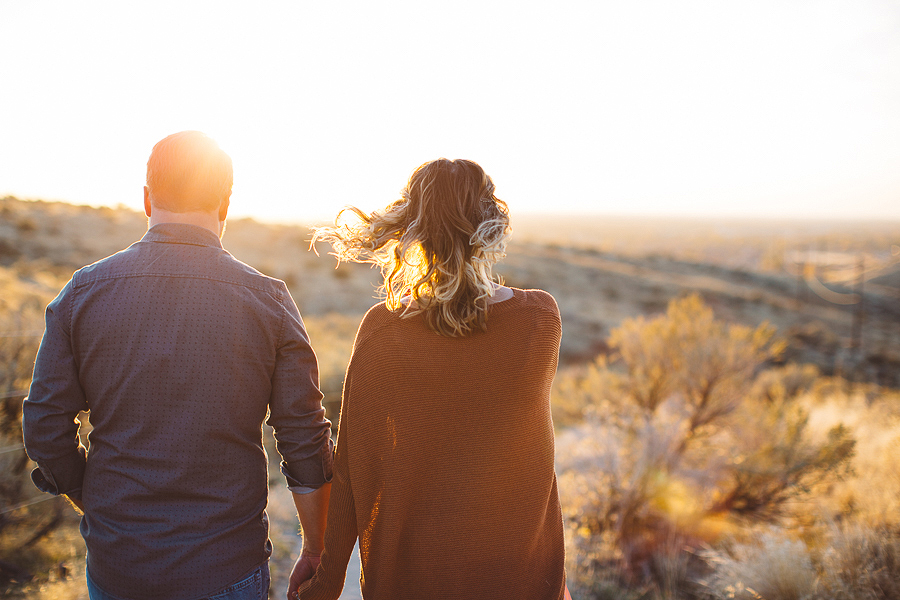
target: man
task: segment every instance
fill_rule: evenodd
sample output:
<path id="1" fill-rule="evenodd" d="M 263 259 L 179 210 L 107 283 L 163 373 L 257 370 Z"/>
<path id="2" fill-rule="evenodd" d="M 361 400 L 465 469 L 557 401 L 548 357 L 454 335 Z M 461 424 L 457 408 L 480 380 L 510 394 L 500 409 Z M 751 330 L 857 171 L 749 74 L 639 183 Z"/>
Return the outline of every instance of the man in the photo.
<path id="1" fill-rule="evenodd" d="M 220 245 L 232 189 L 232 159 L 201 132 L 187 131 L 168 136 L 155 146 L 148 162 L 143 204 L 150 223 L 146 235 L 127 249 L 78 271 L 46 309 L 46 330 L 38 352 L 31 389 L 23 407 L 23 430 L 28 454 L 38 465 L 31 476 L 41 491 L 66 495 L 83 513 L 81 532 L 87 545 L 87 580 L 91 599 L 126 599 L 267 598 L 268 582 L 267 459 L 262 443 L 262 421 L 273 426 L 284 474 L 292 491 L 304 534 L 304 549 L 294 569 L 300 577 L 316 567 L 322 547 L 332 466 L 331 427 L 322 410 L 316 361 L 299 313 L 284 283 L 263 275 L 232 257 Z M 88 409 L 92 426 L 88 453 L 78 441 L 75 416 Z"/>

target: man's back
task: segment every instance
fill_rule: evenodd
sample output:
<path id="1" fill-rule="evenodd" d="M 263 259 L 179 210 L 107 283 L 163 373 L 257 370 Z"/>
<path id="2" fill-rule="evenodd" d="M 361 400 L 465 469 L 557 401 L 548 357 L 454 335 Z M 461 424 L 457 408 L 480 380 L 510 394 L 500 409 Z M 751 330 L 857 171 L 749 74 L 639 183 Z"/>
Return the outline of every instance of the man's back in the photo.
<path id="1" fill-rule="evenodd" d="M 79 484 L 86 515 L 82 523 L 91 577 L 105 592 L 129 598 L 194 598 L 213 593 L 264 563 L 270 552 L 265 514 L 267 491 L 266 456 L 261 443 L 261 424 L 269 409 L 289 484 L 303 485 L 328 479 L 328 422 L 323 419 L 315 363 L 298 311 L 283 283 L 259 274 L 224 251 L 214 233 L 192 225 L 169 223 L 153 226 L 139 244 L 79 271 L 48 309 L 47 326 L 26 408 L 25 435 L 33 441 L 29 450 L 47 481 L 37 483 L 46 490 L 77 495 Z M 90 453 L 81 477 L 77 458 L 71 454 L 73 427 L 60 422 L 60 414 L 81 408 L 91 410 Z M 67 452 L 54 454 L 54 437 Z"/>

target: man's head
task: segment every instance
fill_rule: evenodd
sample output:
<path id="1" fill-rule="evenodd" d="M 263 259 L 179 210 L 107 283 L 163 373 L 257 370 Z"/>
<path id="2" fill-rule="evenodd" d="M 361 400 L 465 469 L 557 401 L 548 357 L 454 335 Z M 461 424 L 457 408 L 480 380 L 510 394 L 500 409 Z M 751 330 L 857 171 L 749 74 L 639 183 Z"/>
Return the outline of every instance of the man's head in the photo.
<path id="1" fill-rule="evenodd" d="M 233 171 L 231 158 L 209 136 L 197 131 L 184 131 L 166 137 L 155 145 L 147 164 L 145 199 L 152 207 L 173 213 L 208 212 L 219 210 L 224 202 L 226 209 L 232 191 Z"/>

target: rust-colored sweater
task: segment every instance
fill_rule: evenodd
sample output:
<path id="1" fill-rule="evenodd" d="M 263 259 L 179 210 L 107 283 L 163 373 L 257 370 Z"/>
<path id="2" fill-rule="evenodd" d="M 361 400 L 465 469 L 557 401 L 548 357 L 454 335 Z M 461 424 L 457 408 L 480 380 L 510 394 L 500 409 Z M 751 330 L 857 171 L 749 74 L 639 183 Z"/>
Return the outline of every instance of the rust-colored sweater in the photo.
<path id="1" fill-rule="evenodd" d="M 441 599 L 562 600 L 565 586 L 563 527 L 554 468 L 554 439 L 549 400 L 551 382 L 556 371 L 561 330 L 558 308 L 552 296 L 543 291 L 514 289 L 513 298 L 489 306 L 487 330 L 462 338 L 446 338 L 428 329 L 421 315 L 404 319 L 381 304 L 371 308 L 360 326 L 345 381 L 324 552 L 315 577 L 300 587 L 300 599 L 336 599 L 341 593 L 349 557 L 358 536 L 360 545 L 362 594 L 366 600 Z"/>

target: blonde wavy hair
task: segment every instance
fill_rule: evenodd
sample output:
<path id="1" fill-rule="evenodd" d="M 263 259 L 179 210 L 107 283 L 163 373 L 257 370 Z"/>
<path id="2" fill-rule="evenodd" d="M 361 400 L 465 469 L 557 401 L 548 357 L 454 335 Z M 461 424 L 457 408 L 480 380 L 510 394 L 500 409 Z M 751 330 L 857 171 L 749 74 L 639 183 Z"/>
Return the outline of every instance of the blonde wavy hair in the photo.
<path id="1" fill-rule="evenodd" d="M 355 207 L 347 207 L 339 213 L 334 226 L 315 228 L 312 240 L 330 242 L 337 260 L 370 263 L 381 266 L 385 282 L 380 289 L 390 310 L 401 310 L 405 318 L 422 312 L 429 328 L 442 335 L 452 337 L 466 336 L 478 330 L 485 330 L 488 302 L 501 280 L 492 275 L 492 266 L 504 257 L 511 230 L 507 205 L 494 195 L 494 183 L 478 164 L 470 160 L 440 158 L 423 164 L 413 172 L 399 199 L 382 210 L 368 214 Z M 339 224 L 342 214 L 349 211 L 359 218 L 353 224 Z"/>

